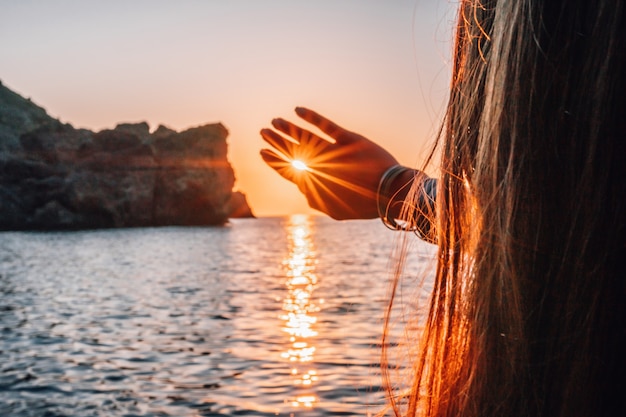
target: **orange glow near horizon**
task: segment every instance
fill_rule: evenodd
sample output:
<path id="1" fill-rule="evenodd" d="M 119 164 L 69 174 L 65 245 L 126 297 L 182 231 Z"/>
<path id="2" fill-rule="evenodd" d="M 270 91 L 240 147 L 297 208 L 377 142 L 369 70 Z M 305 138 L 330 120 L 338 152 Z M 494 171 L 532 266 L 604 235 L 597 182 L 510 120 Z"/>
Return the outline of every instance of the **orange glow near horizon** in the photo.
<path id="1" fill-rule="evenodd" d="M 87 5 L 82 2 L 4 2 L 2 12 L 4 31 L 15 35 L 14 42 L 0 42 L 3 84 L 47 110 L 50 115 L 75 127 L 93 130 L 112 129 L 119 123 L 145 122 L 155 128 L 161 124 L 178 131 L 203 124 L 221 122 L 228 130 L 228 157 L 236 176 L 235 190 L 243 192 L 256 216 L 282 216 L 297 213 L 316 214 L 296 186 L 271 172 L 257 153 L 265 145 L 257 132 L 278 117 L 300 122 L 292 110 L 297 106 L 307 106 L 346 128 L 380 144 L 406 166 L 420 166 L 436 136 L 449 94 L 450 65 L 456 4 L 443 2 L 326 2 L 295 2 L 279 0 L 272 2 L 251 2 L 248 8 L 237 2 L 186 2 L 183 8 L 178 2 L 131 2 L 113 1 Z M 301 160 L 311 166 L 304 154 Z M 37 68 L 45 68 L 45 77 Z"/>
<path id="2" fill-rule="evenodd" d="M 317 278 L 315 274 L 315 252 L 311 236 L 312 228 L 310 217 L 305 215 L 292 215 L 286 225 L 288 234 L 290 251 L 289 256 L 284 262 L 286 269 L 286 285 L 287 293 L 283 301 L 281 319 L 283 323 L 283 330 L 288 336 L 286 350 L 280 355 L 291 367 L 290 373 L 297 391 L 295 397 L 288 399 L 292 406 L 310 408 L 318 401 L 311 387 L 318 381 L 318 375 L 312 364 L 314 359 L 316 348 L 313 340 L 319 335 L 315 328 L 317 320 L 316 314 L 320 309 L 313 301 L 312 296 L 317 283 Z"/>

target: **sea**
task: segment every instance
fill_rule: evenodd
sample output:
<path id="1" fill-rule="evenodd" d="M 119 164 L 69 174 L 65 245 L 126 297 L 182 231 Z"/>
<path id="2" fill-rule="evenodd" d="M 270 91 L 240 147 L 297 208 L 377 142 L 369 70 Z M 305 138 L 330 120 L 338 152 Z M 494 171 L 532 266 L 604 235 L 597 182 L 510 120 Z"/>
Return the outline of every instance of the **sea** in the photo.
<path id="1" fill-rule="evenodd" d="M 387 393 L 382 377 L 381 356 L 384 313 L 389 304 L 391 282 L 400 259 L 407 254 L 388 330 L 388 362 L 384 365 L 401 390 L 412 340 L 401 342 L 428 296 L 436 249 L 409 233 L 390 231 L 378 220 L 337 221 L 321 216 L 298 215 L 282 217 L 231 220 L 225 227 L 173 227 L 57 232 L 0 232 L 0 416 L 373 416 L 385 409 Z"/>

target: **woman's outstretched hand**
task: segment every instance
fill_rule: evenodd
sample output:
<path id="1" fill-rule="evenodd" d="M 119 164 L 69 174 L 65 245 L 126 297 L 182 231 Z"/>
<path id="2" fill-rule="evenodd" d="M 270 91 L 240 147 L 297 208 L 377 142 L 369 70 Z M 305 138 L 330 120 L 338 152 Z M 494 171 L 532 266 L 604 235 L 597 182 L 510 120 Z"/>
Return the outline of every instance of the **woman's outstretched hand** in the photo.
<path id="1" fill-rule="evenodd" d="M 380 146 L 360 135 L 344 129 L 328 119 L 309 109 L 298 107 L 295 113 L 305 121 L 317 127 L 335 142 L 328 140 L 283 119 L 273 119 L 272 124 L 274 129 L 261 129 L 261 137 L 272 146 L 274 150 L 262 149 L 261 155 L 265 162 L 282 176 L 296 184 L 301 192 L 305 195 L 310 206 L 336 219 L 362 219 L 378 217 L 377 201 L 376 194 L 380 179 L 384 172 L 398 162 L 393 156 Z M 306 167 L 297 167 L 292 164 L 294 160 L 304 163 Z"/>

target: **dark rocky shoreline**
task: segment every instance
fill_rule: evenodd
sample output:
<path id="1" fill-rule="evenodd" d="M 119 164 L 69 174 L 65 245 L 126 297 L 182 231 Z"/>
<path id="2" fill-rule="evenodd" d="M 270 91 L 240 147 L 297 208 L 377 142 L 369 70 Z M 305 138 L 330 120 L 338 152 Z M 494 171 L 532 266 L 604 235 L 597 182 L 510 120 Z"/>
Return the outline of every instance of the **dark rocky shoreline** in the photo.
<path id="1" fill-rule="evenodd" d="M 0 84 L 0 230 L 64 230 L 181 225 L 186 226 L 219 225 L 226 223 L 230 217 L 253 217 L 244 195 L 233 191 L 235 176 L 227 157 L 227 129 L 220 123 L 204 125 L 177 132 L 160 125 L 152 134 L 147 123 L 121 124 L 114 129 L 97 132 L 76 128 L 51 117 L 43 109 Z"/>

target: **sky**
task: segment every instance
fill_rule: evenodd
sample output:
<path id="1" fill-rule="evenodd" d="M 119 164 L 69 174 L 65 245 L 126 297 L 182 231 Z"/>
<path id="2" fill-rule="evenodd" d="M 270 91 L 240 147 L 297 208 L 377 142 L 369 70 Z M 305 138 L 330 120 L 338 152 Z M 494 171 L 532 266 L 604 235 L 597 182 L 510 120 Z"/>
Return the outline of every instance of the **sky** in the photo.
<path id="1" fill-rule="evenodd" d="M 313 213 L 294 185 L 286 181 L 263 163 L 258 152 L 266 146 L 258 133 L 277 116 L 296 121 L 295 106 L 310 107 L 344 127 L 357 132 L 384 146 L 404 165 L 415 167 L 422 163 L 440 123 L 449 85 L 452 31 L 456 4 L 447 0 L 111 0 L 0 0 L 0 78 L 3 84 L 45 108 L 50 115 L 79 128 L 101 130 L 121 123 L 147 121 L 153 130 L 160 124 L 177 130 L 220 121 L 228 130 L 229 159 L 237 175 L 235 188 L 245 193 L 256 216 Z"/>

